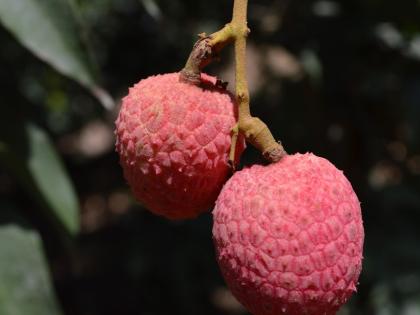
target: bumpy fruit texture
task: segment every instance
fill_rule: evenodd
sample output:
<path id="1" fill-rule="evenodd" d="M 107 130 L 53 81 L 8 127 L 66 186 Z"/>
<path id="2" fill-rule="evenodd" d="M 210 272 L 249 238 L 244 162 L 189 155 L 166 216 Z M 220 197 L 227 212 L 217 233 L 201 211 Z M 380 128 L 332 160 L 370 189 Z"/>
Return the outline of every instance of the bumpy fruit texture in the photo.
<path id="1" fill-rule="evenodd" d="M 211 207 L 227 178 L 229 172 L 228 157 L 231 141 L 231 129 L 236 121 L 235 104 L 232 96 L 224 90 L 216 86 L 216 78 L 202 74 L 203 87 L 180 83 L 178 72 L 151 77 L 142 80 L 129 90 L 129 94 L 123 99 L 121 109 L 116 122 L 116 147 L 125 176 L 137 200 L 143 204 L 152 212 L 173 219 L 192 218 Z"/>
<path id="2" fill-rule="evenodd" d="M 253 315 L 333 315 L 344 304 L 355 289 L 361 269 L 362 251 L 364 235 L 359 201 L 346 177 L 327 160 L 311 154 L 296 154 L 282 158 L 280 162 L 266 166 L 256 165 L 236 173 L 226 184 L 219 195 L 214 212 L 214 222 L 213 233 L 219 264 L 226 281 L 235 296 Z"/>

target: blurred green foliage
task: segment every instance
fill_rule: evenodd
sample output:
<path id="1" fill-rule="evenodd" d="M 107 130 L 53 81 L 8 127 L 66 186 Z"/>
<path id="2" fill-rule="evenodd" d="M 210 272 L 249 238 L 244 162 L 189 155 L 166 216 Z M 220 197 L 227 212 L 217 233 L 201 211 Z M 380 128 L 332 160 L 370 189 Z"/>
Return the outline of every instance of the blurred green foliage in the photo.
<path id="1" fill-rule="evenodd" d="M 246 314 L 226 290 L 214 258 L 211 236 L 211 215 L 207 214 L 194 221 L 169 222 L 151 215 L 134 201 L 123 178 L 113 146 L 113 124 L 117 111 L 109 94 L 118 101 L 135 82 L 152 74 L 177 71 L 183 66 L 198 32 L 214 32 L 230 19 L 232 1 L 108 0 L 0 0 L 0 85 L 2 109 L 0 125 L 0 315 L 52 314 L 93 315 L 170 314 Z M 249 25 L 252 31 L 249 40 L 248 62 L 252 112 L 267 123 L 289 152 L 312 151 L 329 159 L 349 177 L 361 201 L 366 232 L 364 268 L 357 293 L 339 314 L 420 315 L 420 114 L 420 2 L 416 0 L 389 2 L 374 0 L 339 1 L 321 0 L 249 0 Z M 211 65 L 207 70 L 233 83 L 232 51 L 226 48 L 219 64 Z M 260 156 L 249 147 L 242 161 L 244 165 L 260 161 Z"/>
<path id="2" fill-rule="evenodd" d="M 1 227 L 0 232 L 0 255 L 3 259 L 0 262 L 0 275 L 1 279 L 0 288 L 0 313 L 5 314 L 24 315 L 29 314 L 40 315 L 47 314 L 56 315 L 61 314 L 60 310 L 58 306 L 47 269 L 42 247 L 42 242 L 38 234 L 29 227 L 24 224 L 20 218 L 13 213 L 14 209 L 9 204 L 2 203 L 2 212 L 0 216 Z M 17 222 L 23 225 L 16 225 Z"/>

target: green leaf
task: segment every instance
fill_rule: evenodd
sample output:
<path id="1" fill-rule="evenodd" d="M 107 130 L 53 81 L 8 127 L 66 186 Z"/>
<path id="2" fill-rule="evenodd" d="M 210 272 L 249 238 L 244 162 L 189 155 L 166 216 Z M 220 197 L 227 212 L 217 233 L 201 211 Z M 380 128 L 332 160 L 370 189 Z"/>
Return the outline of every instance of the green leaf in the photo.
<path id="1" fill-rule="evenodd" d="M 46 133 L 41 129 L 33 124 L 22 121 L 0 119 L 0 160 L 5 166 L 9 168 L 22 185 L 39 205 L 53 221 L 61 226 L 65 227 L 67 231 L 73 234 L 77 233 L 79 229 L 79 207 L 76 194 L 61 160 Z M 3 115 L 10 118 L 10 115 Z"/>
<path id="2" fill-rule="evenodd" d="M 59 306 L 57 304 L 45 258 L 40 237 L 36 231 L 12 222 L 4 223 L 0 224 L 0 314 L 5 315 L 61 315 L 62 313 Z"/>
<path id="3" fill-rule="evenodd" d="M 78 232 L 78 216 L 79 210 L 77 198 L 72 185 L 69 179 L 61 160 L 57 154 L 55 149 L 45 132 L 34 125 L 28 124 L 26 128 L 29 139 L 29 155 L 27 161 L 27 166 L 39 190 L 43 195 L 49 206 L 64 225 L 72 232 Z"/>
<path id="4" fill-rule="evenodd" d="M 107 92 L 96 84 L 94 76 L 93 66 L 89 61 L 89 57 L 80 40 L 80 32 L 70 0 L 0 0 L 0 22 L 17 38 L 19 42 L 37 56 L 52 66 L 61 73 L 77 81 L 81 84 L 89 89 L 94 96 L 98 98 L 105 108 L 109 109 L 113 107 L 114 102 Z"/>

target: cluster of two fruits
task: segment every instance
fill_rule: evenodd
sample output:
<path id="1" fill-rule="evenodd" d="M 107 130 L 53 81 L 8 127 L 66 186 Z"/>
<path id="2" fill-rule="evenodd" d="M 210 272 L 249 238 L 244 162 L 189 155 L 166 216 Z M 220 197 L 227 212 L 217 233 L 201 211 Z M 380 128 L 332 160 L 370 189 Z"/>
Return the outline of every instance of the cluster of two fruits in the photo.
<path id="1" fill-rule="evenodd" d="M 124 99 L 116 124 L 117 148 L 125 177 L 137 199 L 153 212 L 171 219 L 192 218 L 211 207 L 215 201 L 213 234 L 218 262 L 228 286 L 241 303 L 254 315 L 274 315 L 278 314 L 299 315 L 332 315 L 345 303 L 355 289 L 361 266 L 363 239 L 364 235 L 359 201 L 346 177 L 328 161 L 312 154 L 287 155 L 281 161 L 265 166 L 256 165 L 237 172 L 226 182 L 229 175 L 228 157 L 231 144 L 231 128 L 236 123 L 235 104 L 231 95 L 216 84 L 216 79 L 202 74 L 202 87 L 179 82 L 178 73 L 146 78 L 135 85 Z M 237 141 L 237 157 L 242 152 L 245 143 Z"/>

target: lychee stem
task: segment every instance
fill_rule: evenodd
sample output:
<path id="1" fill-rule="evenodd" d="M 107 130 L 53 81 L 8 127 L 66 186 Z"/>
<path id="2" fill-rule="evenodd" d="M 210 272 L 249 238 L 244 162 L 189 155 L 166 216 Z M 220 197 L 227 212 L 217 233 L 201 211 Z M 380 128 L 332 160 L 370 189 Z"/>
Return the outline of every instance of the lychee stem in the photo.
<path id="1" fill-rule="evenodd" d="M 232 135 L 231 139 L 231 143 L 229 157 L 229 163 L 233 171 L 235 171 L 236 166 L 235 163 L 235 158 L 237 141 L 239 133 L 239 127 L 237 122 L 231 130 Z"/>
<path id="2" fill-rule="evenodd" d="M 201 69 L 211 62 L 215 58 L 222 48 L 234 40 L 235 46 L 235 86 L 236 98 L 238 106 L 238 124 L 233 128 L 232 143 L 228 161 L 234 166 L 237 137 L 239 133 L 243 134 L 246 140 L 252 145 L 258 149 L 269 162 L 278 162 L 283 156 L 287 154 L 282 145 L 275 140 L 266 124 L 256 117 L 253 117 L 250 112 L 250 101 L 246 71 L 246 40 L 250 31 L 247 25 L 247 8 L 248 0 L 234 0 L 233 14 L 232 21 L 224 26 L 221 30 L 208 36 L 205 34 L 201 34 L 199 39 L 194 46 L 186 64 L 180 75 L 180 80 L 189 83 L 199 85 Z"/>
<path id="3" fill-rule="evenodd" d="M 221 50 L 224 47 L 235 39 L 231 24 L 231 23 L 225 25 L 222 29 L 210 35 L 204 33 L 198 34 L 199 40 L 195 43 L 184 68 L 180 71 L 180 81 L 196 85 L 200 85 L 201 69 L 213 61 Z"/>

